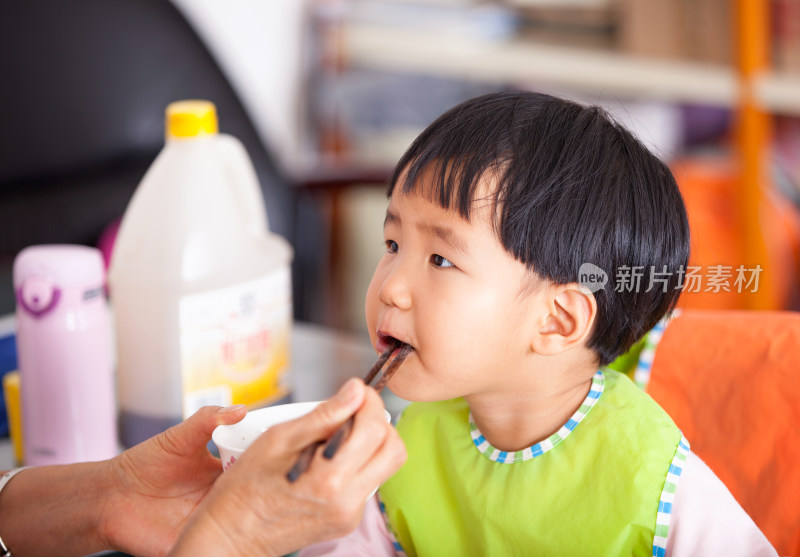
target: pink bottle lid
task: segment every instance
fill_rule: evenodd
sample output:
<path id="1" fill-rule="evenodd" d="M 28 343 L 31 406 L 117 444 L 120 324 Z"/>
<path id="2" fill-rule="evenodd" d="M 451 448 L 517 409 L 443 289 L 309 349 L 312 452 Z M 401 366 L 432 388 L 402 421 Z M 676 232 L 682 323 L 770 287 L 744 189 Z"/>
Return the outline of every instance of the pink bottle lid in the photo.
<path id="1" fill-rule="evenodd" d="M 14 261 L 13 280 L 17 301 L 24 310 L 36 317 L 41 317 L 54 309 L 65 291 L 78 290 L 84 292 L 91 292 L 103 287 L 105 280 L 105 271 L 101 253 L 97 248 L 75 245 L 40 245 L 26 248 L 19 253 Z"/>

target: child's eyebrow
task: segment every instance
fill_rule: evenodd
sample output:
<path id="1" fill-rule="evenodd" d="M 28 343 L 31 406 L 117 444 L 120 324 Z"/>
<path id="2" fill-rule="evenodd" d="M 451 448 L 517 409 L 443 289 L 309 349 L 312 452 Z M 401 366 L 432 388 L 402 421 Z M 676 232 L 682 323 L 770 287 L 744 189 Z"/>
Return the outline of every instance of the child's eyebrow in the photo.
<path id="1" fill-rule="evenodd" d="M 455 233 L 452 229 L 436 224 L 423 222 L 416 225 L 419 229 L 433 234 L 446 243 L 454 249 L 463 253 L 468 253 L 467 243 Z M 390 210 L 387 210 L 384 222 L 384 227 L 388 224 L 401 224 L 401 220 L 400 216 Z"/>
<path id="2" fill-rule="evenodd" d="M 400 225 L 401 221 L 400 217 L 389 209 L 387 209 L 384 222 L 384 228 L 388 224 L 396 224 Z"/>

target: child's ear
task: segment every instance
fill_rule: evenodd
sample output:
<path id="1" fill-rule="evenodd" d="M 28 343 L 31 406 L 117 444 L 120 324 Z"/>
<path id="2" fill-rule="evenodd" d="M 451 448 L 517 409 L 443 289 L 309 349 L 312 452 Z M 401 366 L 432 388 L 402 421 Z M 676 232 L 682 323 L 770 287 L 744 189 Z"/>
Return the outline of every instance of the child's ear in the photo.
<path id="1" fill-rule="evenodd" d="M 548 305 L 543 325 L 539 329 L 532 342 L 532 348 L 537 353 L 545 355 L 554 355 L 574 347 L 583 345 L 591 332 L 597 312 L 596 300 L 590 291 L 577 283 L 553 286 L 546 300 Z"/>

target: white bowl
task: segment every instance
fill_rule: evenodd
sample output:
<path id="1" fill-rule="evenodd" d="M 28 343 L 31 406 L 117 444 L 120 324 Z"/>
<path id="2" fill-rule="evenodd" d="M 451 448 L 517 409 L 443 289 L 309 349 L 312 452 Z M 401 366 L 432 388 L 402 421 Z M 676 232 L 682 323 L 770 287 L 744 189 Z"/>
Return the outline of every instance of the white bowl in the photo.
<path id="1" fill-rule="evenodd" d="M 223 470 L 227 470 L 244 452 L 259 435 L 274 425 L 298 418 L 312 411 L 321 401 L 292 403 L 268 407 L 248 412 L 243 420 L 233 425 L 222 425 L 217 427 L 212 434 L 212 439 L 219 449 Z M 387 422 L 391 422 L 391 415 L 384 410 Z"/>

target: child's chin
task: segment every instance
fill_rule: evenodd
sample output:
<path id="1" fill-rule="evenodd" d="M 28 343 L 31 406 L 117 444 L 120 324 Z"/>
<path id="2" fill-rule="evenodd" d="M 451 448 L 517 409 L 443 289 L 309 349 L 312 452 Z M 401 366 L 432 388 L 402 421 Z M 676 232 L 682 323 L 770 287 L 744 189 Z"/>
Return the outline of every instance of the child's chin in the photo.
<path id="1" fill-rule="evenodd" d="M 389 382 L 388 387 L 395 395 L 405 400 L 415 402 L 427 402 L 443 400 L 440 396 L 436 396 L 436 394 L 431 392 L 427 392 L 423 389 L 420 389 L 418 385 L 410 385 L 406 382 L 396 381 L 396 378 Z"/>
<path id="2" fill-rule="evenodd" d="M 408 386 L 404 382 L 396 380 L 399 378 L 395 377 L 387 383 L 387 387 L 392 393 L 401 398 L 406 400 L 413 401 L 417 401 L 418 399 L 414 397 L 415 393 L 413 388 L 409 390 Z"/>

